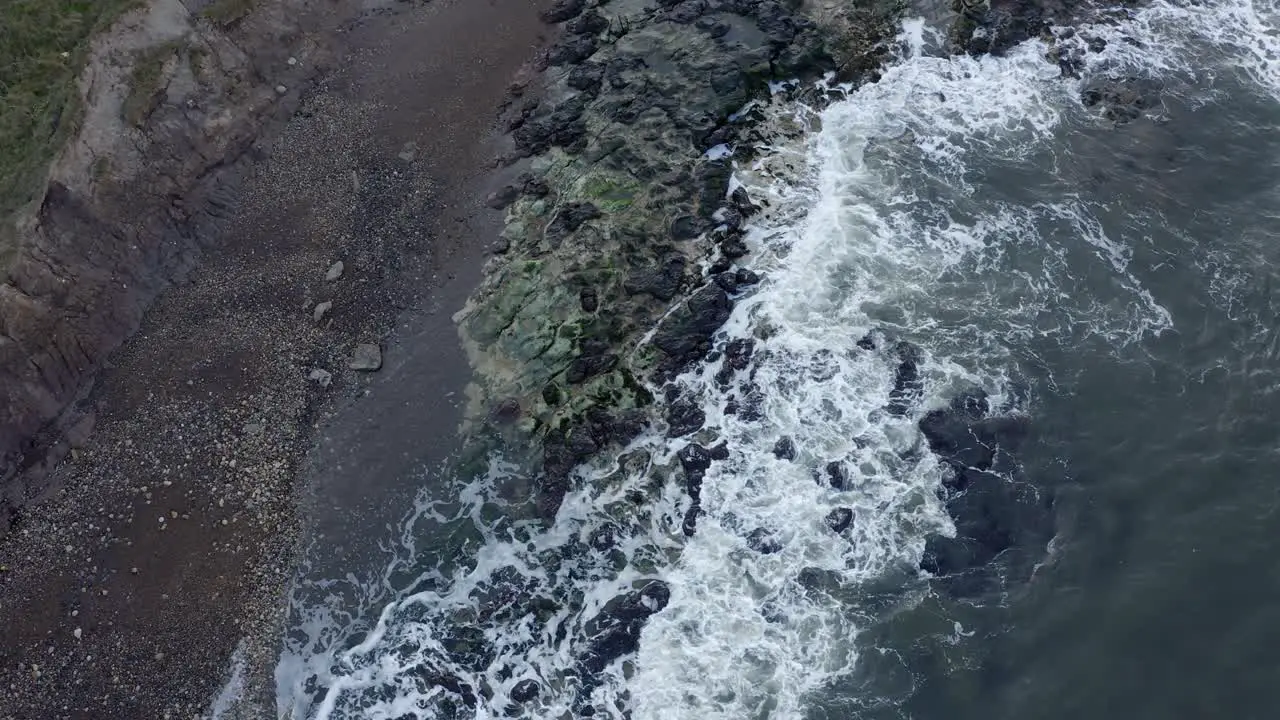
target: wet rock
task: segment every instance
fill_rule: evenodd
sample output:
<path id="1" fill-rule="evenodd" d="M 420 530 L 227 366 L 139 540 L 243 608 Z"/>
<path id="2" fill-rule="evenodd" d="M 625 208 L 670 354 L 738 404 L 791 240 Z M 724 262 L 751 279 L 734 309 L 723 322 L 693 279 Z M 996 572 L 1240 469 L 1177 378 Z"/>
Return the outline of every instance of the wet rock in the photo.
<path id="1" fill-rule="evenodd" d="M 767 555 L 776 553 L 782 551 L 782 544 L 774 537 L 772 532 L 765 528 L 761 527 L 754 530 L 749 533 L 746 539 L 749 548 L 761 554 Z"/>
<path id="2" fill-rule="evenodd" d="M 956 490 L 965 490 L 968 475 L 963 471 L 970 470 L 984 471 L 991 469 L 995 461 L 997 451 L 1002 448 L 1009 453 L 1017 448 L 1028 431 L 1028 419 L 1023 416 L 1004 416 L 988 417 L 989 405 L 985 393 L 979 390 L 961 395 L 954 399 L 948 408 L 931 411 L 922 418 L 918 425 L 932 452 L 956 472 L 945 484 Z"/>
<path id="3" fill-rule="evenodd" d="M 1087 107 L 1098 108 L 1104 118 L 1119 125 L 1139 119 L 1145 111 L 1157 105 L 1159 101 L 1159 86 L 1152 81 L 1134 77 L 1098 79 L 1090 83 L 1081 93 L 1081 101 Z"/>
<path id="4" fill-rule="evenodd" d="M 589 546 L 602 552 L 610 550 L 615 546 L 621 530 L 615 525 L 611 523 L 605 523 L 591 532 L 587 541 Z"/>
<path id="5" fill-rule="evenodd" d="M 684 0 L 669 10 L 665 17 L 672 22 L 683 24 L 688 24 L 693 22 L 703 15 L 707 10 L 707 5 L 706 0 Z"/>
<path id="6" fill-rule="evenodd" d="M 688 215 L 683 215 L 674 219 L 671 225 L 670 232 L 671 238 L 677 241 L 690 240 L 698 237 L 706 228 L 706 224 L 698 218 Z"/>
<path id="7" fill-rule="evenodd" d="M 522 416 L 522 409 L 519 400 L 513 397 L 509 397 L 500 400 L 492 405 L 489 411 L 488 416 L 490 421 L 502 425 L 508 425 L 517 421 Z"/>
<path id="8" fill-rule="evenodd" d="M 659 300 L 668 301 L 674 299 L 683 284 L 686 261 L 683 256 L 676 255 L 668 258 L 660 265 L 633 270 L 624 282 L 624 289 L 630 295 L 647 294 Z"/>
<path id="9" fill-rule="evenodd" d="M 567 86 L 585 93 L 594 94 L 599 90 L 605 71 L 605 67 L 598 63 L 584 62 L 571 70 L 567 78 Z"/>
<path id="10" fill-rule="evenodd" d="M 572 19 L 582 13 L 586 6 L 586 0 L 556 0 L 552 7 L 540 14 L 544 22 L 551 23 L 559 23 Z"/>
<path id="11" fill-rule="evenodd" d="M 323 301 L 325 302 L 318 303 L 313 310 L 312 315 L 315 322 L 321 322 L 328 312 L 333 308 L 333 301 Z"/>
<path id="12" fill-rule="evenodd" d="M 743 187 L 738 187 L 730 194 L 729 199 L 732 206 L 743 218 L 748 218 L 759 212 L 760 208 L 751 201 L 748 192 Z"/>
<path id="13" fill-rule="evenodd" d="M 474 691 L 471 686 L 457 676 L 427 668 L 419 668 L 415 670 L 420 682 L 429 687 L 438 687 L 458 696 L 469 709 L 477 706 L 477 699 Z"/>
<path id="14" fill-rule="evenodd" d="M 521 703 L 525 703 L 537 698 L 540 692 L 540 687 L 538 681 L 531 679 L 525 679 L 516 683 L 511 689 L 509 696 L 514 702 Z"/>
<path id="15" fill-rule="evenodd" d="M 382 356 L 380 348 L 377 344 L 363 343 L 356 346 L 348 363 L 348 367 L 352 370 L 369 372 L 379 370 L 382 365 Z"/>
<path id="16" fill-rule="evenodd" d="M 566 24 L 566 31 L 575 35 L 596 35 L 609 28 L 609 21 L 597 11 L 593 9 L 583 13 Z"/>
<path id="17" fill-rule="evenodd" d="M 593 636 L 579 663 L 582 670 L 593 676 L 599 673 L 616 659 L 635 652 L 638 648 L 639 639 L 644 623 L 649 617 L 665 608 L 670 598 L 670 590 L 664 582 L 654 580 L 649 582 L 642 589 L 615 598 L 608 603 L 602 613 L 587 623 L 588 630 Z"/>
<path id="18" fill-rule="evenodd" d="M 824 519 L 825 524 L 835 533 L 841 533 L 850 526 L 853 520 L 854 514 L 852 509 L 845 507 L 838 507 L 829 512 Z"/>
<path id="19" fill-rule="evenodd" d="M 1070 3 L 1059 3 L 1052 0 L 993 0 L 983 3 L 966 0 L 953 0 L 953 9 L 961 15 L 951 30 L 952 41 L 960 49 L 973 55 L 984 54 L 1000 55 L 1026 40 L 1044 35 L 1049 29 L 1055 12 L 1070 8 Z"/>
<path id="20" fill-rule="evenodd" d="M 726 258 L 733 259 L 741 258 L 750 252 L 743 239 L 743 233 L 740 231 L 733 231 L 724 234 L 719 241 L 719 247 L 721 252 Z"/>
<path id="21" fill-rule="evenodd" d="M 598 307 L 598 295 L 595 288 L 588 287 L 581 290 L 579 294 L 580 306 L 583 311 L 589 313 L 594 313 Z"/>
<path id="22" fill-rule="evenodd" d="M 672 403 L 668 407 L 665 419 L 668 425 L 667 436 L 672 438 L 684 436 L 694 432 L 701 428 L 706 420 L 705 410 L 690 400 L 683 399 Z"/>
<path id="23" fill-rule="evenodd" d="M 545 234 L 548 240 L 555 244 L 562 242 L 565 237 L 579 229 L 585 223 L 601 216 L 600 210 L 593 204 L 589 202 L 577 202 L 567 204 L 559 210 L 547 227 Z"/>
<path id="24" fill-rule="evenodd" d="M 686 481 L 686 490 L 696 505 L 699 501 L 702 483 L 706 472 L 714 458 L 708 449 L 696 443 L 691 443 L 677 452 L 677 458 L 685 475 Z"/>
<path id="25" fill-rule="evenodd" d="M 520 189 L 514 185 L 507 185 L 488 195 L 485 201 L 486 206 L 492 209 L 499 210 L 505 209 L 513 203 L 520 196 Z"/>
<path id="26" fill-rule="evenodd" d="M 618 357 L 616 353 L 611 352 L 611 346 L 606 341 L 590 339 L 581 343 L 579 356 L 574 358 L 566 372 L 565 381 L 571 384 L 579 384 L 588 379 L 612 370 L 618 364 Z"/>
<path id="27" fill-rule="evenodd" d="M 682 367 L 706 354 L 710 347 L 709 338 L 730 317 L 732 302 L 722 288 L 711 283 L 698 290 L 689 300 L 666 317 L 653 337 L 654 345 L 665 354 L 673 366 Z"/>
<path id="28" fill-rule="evenodd" d="M 743 287 L 757 284 L 760 280 L 759 275 L 750 269 L 744 268 L 740 268 L 735 271 L 735 279 L 738 285 Z"/>
<path id="29" fill-rule="evenodd" d="M 693 537 L 696 533 L 698 519 L 705 514 L 700 505 L 695 502 L 685 513 L 683 517 L 681 526 L 682 532 L 686 537 Z"/>
<path id="30" fill-rule="evenodd" d="M 856 342 L 856 346 L 861 349 L 869 351 L 874 351 L 877 347 L 876 340 L 872 334 L 868 333 Z"/>
<path id="31" fill-rule="evenodd" d="M 953 495 L 946 503 L 947 512 L 952 517 L 956 530 L 955 537 L 932 536 L 927 539 L 921 568 L 933 575 L 941 577 L 963 575 L 984 568 L 1002 554 L 1017 551 L 1040 553 L 1053 535 L 1052 500 L 1050 495 L 1037 492 L 1024 483 L 1011 482 L 993 472 L 966 471 L 965 491 Z M 981 591 L 983 578 L 977 575 L 966 580 L 962 578 L 951 583 L 951 590 L 960 594 L 968 594 Z"/>
<path id="32" fill-rule="evenodd" d="M 842 490 L 848 486 L 848 473 L 843 463 L 836 461 L 832 461 L 826 465 L 825 470 L 829 484 L 833 489 Z"/>
<path id="33" fill-rule="evenodd" d="M 796 455 L 796 448 L 793 439 L 789 436 L 782 436 L 775 444 L 772 450 L 773 455 L 777 458 L 790 461 L 795 459 Z"/>
<path id="34" fill-rule="evenodd" d="M 580 63 L 595 54 L 598 47 L 598 40 L 592 35 L 569 35 L 551 47 L 546 57 L 550 65 L 568 65 Z"/>
<path id="35" fill-rule="evenodd" d="M 890 393 L 889 412 L 895 415 L 905 415 L 922 393 L 923 385 L 919 372 L 919 364 L 922 358 L 920 350 L 913 344 L 906 341 L 900 341 L 895 347 L 894 352 L 899 362 L 895 372 L 894 386 Z"/>

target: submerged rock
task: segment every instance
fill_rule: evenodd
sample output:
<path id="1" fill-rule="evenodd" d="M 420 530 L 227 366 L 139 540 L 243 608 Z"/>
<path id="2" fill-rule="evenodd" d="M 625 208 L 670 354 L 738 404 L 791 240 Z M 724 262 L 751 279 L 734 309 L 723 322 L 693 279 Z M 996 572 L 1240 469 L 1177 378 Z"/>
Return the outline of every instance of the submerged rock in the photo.
<path id="1" fill-rule="evenodd" d="M 852 509 L 844 507 L 840 507 L 834 509 L 827 514 L 824 520 L 825 524 L 835 533 L 841 533 L 850 526 L 853 520 L 854 514 Z"/>
<path id="2" fill-rule="evenodd" d="M 905 415 L 922 394 L 923 382 L 920 376 L 919 367 L 922 357 L 918 347 L 908 341 L 901 341 L 893 348 L 898 361 L 895 371 L 894 386 L 890 394 L 889 413 L 896 415 Z"/>
<path id="3" fill-rule="evenodd" d="M 592 637 L 579 662 L 580 668 L 593 677 L 619 657 L 635 652 L 638 648 L 640 633 L 646 620 L 666 607 L 670 599 L 670 590 L 664 581 L 652 580 L 639 590 L 611 599 L 601 614 L 586 623 Z"/>
<path id="4" fill-rule="evenodd" d="M 776 553 L 782 551 L 782 544 L 776 539 L 771 531 L 762 527 L 754 530 L 749 533 L 746 539 L 749 548 L 761 554 L 767 555 Z"/>

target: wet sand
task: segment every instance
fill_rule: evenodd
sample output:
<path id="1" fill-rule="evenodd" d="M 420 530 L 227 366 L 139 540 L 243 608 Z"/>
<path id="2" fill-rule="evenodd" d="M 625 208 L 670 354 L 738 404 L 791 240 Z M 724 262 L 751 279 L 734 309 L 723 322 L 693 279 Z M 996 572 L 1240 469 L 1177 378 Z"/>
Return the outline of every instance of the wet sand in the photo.
<path id="1" fill-rule="evenodd" d="M 361 527 L 379 527 L 400 514 L 420 464 L 442 457 L 451 448 L 467 367 L 450 317 L 474 286 L 501 219 L 481 201 L 501 176 L 488 169 L 502 147 L 493 125 L 507 87 L 551 34 L 536 18 L 541 2 L 438 0 L 425 6 L 396 2 L 373 8 L 339 38 L 345 54 L 262 158 L 223 248 L 154 305 L 138 334 L 114 357 L 82 404 L 96 419 L 73 443 L 74 455 L 55 472 L 54 488 L 0 544 L 0 688 L 0 718 L 104 718 L 191 717 L 201 712 L 222 683 L 234 648 L 248 636 L 249 694 L 271 704 L 270 671 L 285 585 L 292 574 L 300 533 L 332 544 L 334 567 L 363 555 Z M 376 374 L 348 370 L 345 363 L 356 343 L 379 343 L 384 367 Z M 341 278 L 326 282 L 324 274 L 337 261 L 344 262 Z M 317 370 L 333 375 L 328 387 L 308 378 Z M 333 303 L 318 323 L 314 318 L 319 302 Z"/>

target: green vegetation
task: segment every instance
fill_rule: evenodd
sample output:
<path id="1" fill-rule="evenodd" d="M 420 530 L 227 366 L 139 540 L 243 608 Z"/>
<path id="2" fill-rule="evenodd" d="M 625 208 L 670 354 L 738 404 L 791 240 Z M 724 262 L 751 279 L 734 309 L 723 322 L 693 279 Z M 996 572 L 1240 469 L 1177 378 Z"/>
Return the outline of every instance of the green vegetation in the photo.
<path id="1" fill-rule="evenodd" d="M 592 176 L 583 181 L 580 186 L 580 190 L 587 198 L 592 199 L 601 210 L 608 212 L 617 212 L 627 209 L 632 203 L 636 195 L 641 189 L 639 184 L 633 181 L 605 176 Z"/>
<path id="2" fill-rule="evenodd" d="M 227 27 L 234 24 L 243 18 L 252 10 L 256 0 L 216 0 L 203 10 L 202 15 L 211 21 L 222 27 Z"/>
<path id="3" fill-rule="evenodd" d="M 126 10 L 138 4 L 140 0 L 3 0 L 0 4 L 0 269 L 9 255 L 4 235 L 12 214 L 35 198 L 51 159 L 76 125 L 80 109 L 75 81 L 89 50 L 89 39 Z"/>
<path id="4" fill-rule="evenodd" d="M 134 64 L 131 75 L 129 92 L 123 102 L 122 112 L 126 121 L 135 126 L 140 126 L 157 106 L 165 64 L 181 48 L 181 43 L 174 41 L 140 51 L 134 59 Z"/>

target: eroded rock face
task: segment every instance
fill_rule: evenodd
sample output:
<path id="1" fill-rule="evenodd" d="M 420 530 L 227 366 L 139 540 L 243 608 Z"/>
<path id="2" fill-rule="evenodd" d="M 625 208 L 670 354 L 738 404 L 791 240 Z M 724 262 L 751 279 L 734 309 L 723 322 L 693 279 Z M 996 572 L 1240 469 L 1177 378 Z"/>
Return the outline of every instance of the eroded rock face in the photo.
<path id="1" fill-rule="evenodd" d="M 50 425 L 104 358 L 137 328 L 146 307 L 162 289 L 192 268 L 200 253 L 213 247 L 236 202 L 237 192 L 259 140 L 293 112 L 301 92 L 325 63 L 326 50 L 295 41 L 305 29 L 309 0 L 284 0 L 287 12 L 271 17 L 248 16 L 230 30 L 193 16 L 179 0 L 159 0 L 123 19 L 114 30 L 96 40 L 80 85 L 85 107 L 79 131 L 52 166 L 47 189 L 31 216 L 17 219 L 18 248 L 0 281 L 0 509 L 17 507 L 39 488 L 25 487 L 18 471 L 39 461 L 39 449 L 29 443 L 37 430 L 56 438 L 57 428 Z M 142 81 L 134 66 L 151 62 L 159 71 Z M 306 63 L 286 62 L 300 47 L 308 52 Z"/>

